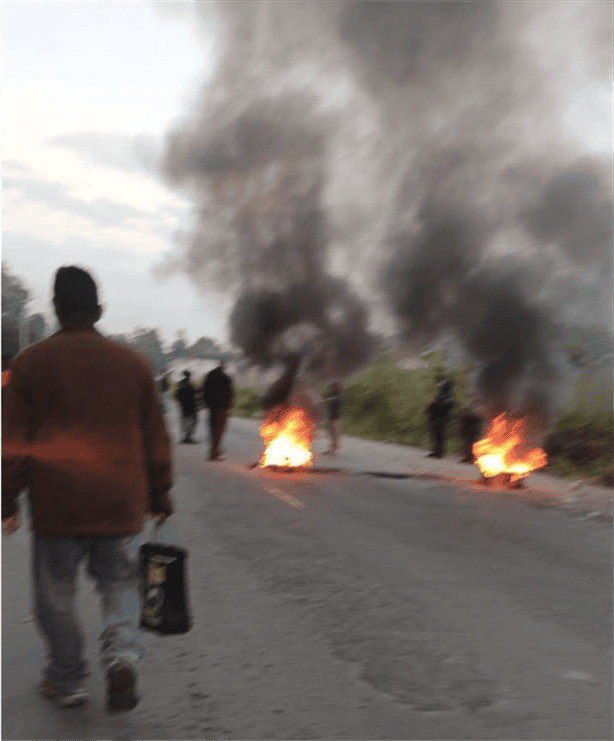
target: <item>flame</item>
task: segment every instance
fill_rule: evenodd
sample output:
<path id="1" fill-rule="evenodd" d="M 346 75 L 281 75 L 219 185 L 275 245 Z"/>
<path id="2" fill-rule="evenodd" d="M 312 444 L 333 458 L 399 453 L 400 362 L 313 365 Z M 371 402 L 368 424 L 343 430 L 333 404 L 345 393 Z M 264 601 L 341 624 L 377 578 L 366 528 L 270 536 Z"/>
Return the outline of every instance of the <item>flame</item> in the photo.
<path id="1" fill-rule="evenodd" d="M 512 482 L 525 478 L 533 471 L 546 465 L 548 461 L 546 454 L 541 448 L 530 447 L 527 441 L 527 424 L 525 420 L 510 417 L 503 412 L 492 420 L 485 438 L 474 444 L 473 449 L 477 464 L 484 476 L 489 478 L 502 473 L 508 473 Z"/>
<path id="2" fill-rule="evenodd" d="M 260 432 L 265 444 L 265 449 L 259 464 L 261 468 L 269 465 L 295 467 L 312 465 L 311 444 L 314 432 L 312 423 L 305 411 L 299 408 L 285 408 L 271 412 L 260 427 Z"/>

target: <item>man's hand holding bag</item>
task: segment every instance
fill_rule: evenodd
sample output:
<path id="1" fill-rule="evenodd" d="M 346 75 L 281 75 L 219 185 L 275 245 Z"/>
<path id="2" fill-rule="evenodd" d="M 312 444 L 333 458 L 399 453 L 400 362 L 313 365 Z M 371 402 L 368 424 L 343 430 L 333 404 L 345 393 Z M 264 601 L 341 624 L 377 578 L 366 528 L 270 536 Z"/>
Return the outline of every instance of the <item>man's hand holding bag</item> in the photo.
<path id="1" fill-rule="evenodd" d="M 177 542 L 176 530 L 171 522 L 167 521 L 163 524 L 159 521 L 154 527 L 154 542 L 148 542 L 142 545 L 139 550 L 141 606 L 140 628 L 151 630 L 160 634 L 180 634 L 188 632 L 191 627 L 191 619 L 188 605 L 187 550 L 164 540 Z"/>

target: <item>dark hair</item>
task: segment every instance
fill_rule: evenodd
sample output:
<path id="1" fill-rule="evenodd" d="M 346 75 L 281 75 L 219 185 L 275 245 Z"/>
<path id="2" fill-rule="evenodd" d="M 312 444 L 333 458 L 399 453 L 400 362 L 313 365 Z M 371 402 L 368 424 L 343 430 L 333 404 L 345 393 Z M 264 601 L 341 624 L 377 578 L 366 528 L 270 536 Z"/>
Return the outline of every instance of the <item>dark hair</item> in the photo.
<path id="1" fill-rule="evenodd" d="M 56 273 L 54 285 L 54 303 L 58 305 L 65 316 L 86 315 L 94 314 L 98 308 L 98 297 L 96 284 L 88 272 L 75 266 L 60 267 Z"/>

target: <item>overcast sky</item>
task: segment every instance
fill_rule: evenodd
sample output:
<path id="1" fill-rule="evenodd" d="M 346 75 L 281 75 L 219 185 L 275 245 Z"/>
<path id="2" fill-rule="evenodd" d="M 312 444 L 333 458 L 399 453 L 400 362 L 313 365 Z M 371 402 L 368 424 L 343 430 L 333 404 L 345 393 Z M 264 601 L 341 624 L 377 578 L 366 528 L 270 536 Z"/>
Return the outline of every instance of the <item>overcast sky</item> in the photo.
<path id="1" fill-rule="evenodd" d="M 131 332 L 136 326 L 159 327 L 165 342 L 172 342 L 178 329 L 186 329 L 190 341 L 206 335 L 222 341 L 226 333 L 226 305 L 219 295 L 201 296 L 184 275 L 157 282 L 153 269 L 171 245 L 175 231 L 190 222 L 190 203 L 167 188 L 158 174 L 157 159 L 169 122 L 186 110 L 192 97 L 213 70 L 215 56 L 214 37 L 201 22 L 198 39 L 183 14 L 165 4 L 135 3 L 3 3 L 3 104 L 2 108 L 3 200 L 3 259 L 13 272 L 24 279 L 34 298 L 29 310 L 50 314 L 51 283 L 55 269 L 62 264 L 78 264 L 91 270 L 97 280 L 105 314 L 99 328 L 110 333 Z"/>
<path id="2" fill-rule="evenodd" d="M 24 279 L 34 298 L 29 310 L 50 315 L 51 282 L 55 269 L 62 264 L 79 264 L 91 270 L 97 280 L 105 314 L 99 326 L 104 333 L 130 332 L 137 326 L 160 328 L 164 342 L 172 342 L 178 329 L 186 329 L 190 342 L 204 335 L 224 342 L 229 300 L 212 292 L 201 295 L 185 275 L 156 280 L 154 271 L 172 247 L 174 234 L 191 224 L 191 203 L 163 183 L 157 162 L 165 133 L 175 119 L 187 110 L 215 69 L 216 53 L 214 20 L 192 14 L 191 3 L 153 3 L 143 2 L 68 3 L 2 2 L 3 60 L 2 96 L 3 212 L 3 259 L 12 271 Z M 570 136 L 578 139 L 587 152 L 602 153 L 612 151 L 611 126 L 602 126 L 611 117 L 611 87 L 586 85 L 574 94 L 562 116 Z"/>

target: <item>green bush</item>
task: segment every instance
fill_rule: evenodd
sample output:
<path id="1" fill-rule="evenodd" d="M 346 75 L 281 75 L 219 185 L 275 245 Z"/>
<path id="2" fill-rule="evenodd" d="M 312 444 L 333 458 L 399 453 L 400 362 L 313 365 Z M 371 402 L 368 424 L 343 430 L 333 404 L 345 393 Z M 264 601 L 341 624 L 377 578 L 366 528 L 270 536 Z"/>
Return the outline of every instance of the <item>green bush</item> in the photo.
<path id="1" fill-rule="evenodd" d="M 544 447 L 550 459 L 545 471 L 564 478 L 576 479 L 580 478 L 604 486 L 613 486 L 614 416 L 611 407 L 611 385 L 604 379 L 595 379 L 585 375 L 579 379 L 573 401 L 561 415 L 548 434 Z"/>
<path id="2" fill-rule="evenodd" d="M 436 385 L 442 374 L 440 362 L 433 362 L 429 368 L 411 371 L 401 369 L 391 362 L 383 362 L 371 366 L 344 388 L 344 407 L 341 425 L 343 431 L 347 434 L 385 442 L 395 442 L 429 450 L 431 444 L 426 415 L 426 405 L 436 392 Z M 468 400 L 466 373 L 461 370 L 453 370 L 444 374 L 455 382 L 453 392 L 456 413 Z M 460 451 L 455 415 L 449 427 L 448 452 L 453 453 Z"/>

